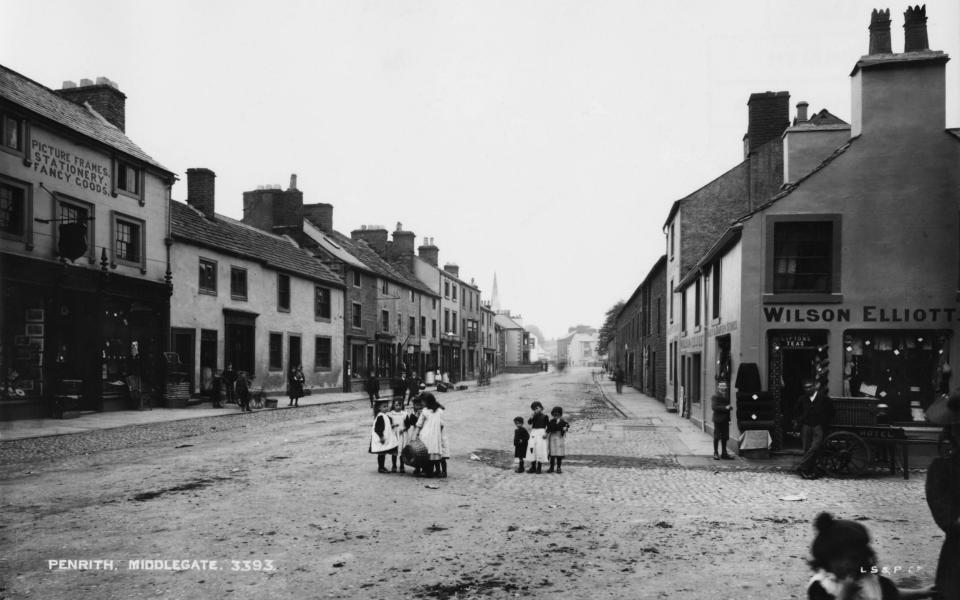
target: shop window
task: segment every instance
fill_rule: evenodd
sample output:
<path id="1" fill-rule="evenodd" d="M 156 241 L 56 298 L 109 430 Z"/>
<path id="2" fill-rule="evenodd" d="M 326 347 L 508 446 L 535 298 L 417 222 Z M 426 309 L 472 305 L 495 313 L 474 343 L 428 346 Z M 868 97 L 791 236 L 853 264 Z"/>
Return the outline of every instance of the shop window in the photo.
<path id="1" fill-rule="evenodd" d="M 211 260 L 199 258 L 199 292 L 203 294 L 217 295 L 217 262 Z"/>
<path id="2" fill-rule="evenodd" d="M 290 288 L 290 279 L 289 275 L 278 273 L 277 286 L 277 302 L 279 311 L 288 312 L 290 311 L 290 303 L 291 299 Z"/>
<path id="3" fill-rule="evenodd" d="M 0 179 L 0 233 L 5 238 L 24 239 L 30 227 L 31 207 L 29 200 L 29 192 L 26 186 L 15 184 L 12 180 Z"/>
<path id="4" fill-rule="evenodd" d="M 238 300 L 247 300 L 248 288 L 247 283 L 247 269 L 236 267 L 231 267 L 231 298 Z"/>
<path id="5" fill-rule="evenodd" d="M 843 397 L 874 397 L 888 406 L 889 418 L 893 421 L 924 420 L 922 412 L 930 405 L 938 393 L 948 392 L 951 368 L 949 362 L 950 332 L 939 330 L 898 331 L 865 331 L 851 330 L 844 333 Z"/>
<path id="6" fill-rule="evenodd" d="M 362 328 L 362 307 L 360 303 L 352 303 L 352 326 L 356 328 Z"/>
<path id="7" fill-rule="evenodd" d="M 840 217 L 827 215 L 814 218 L 806 215 L 801 217 L 793 216 L 771 216 L 767 242 L 768 251 L 767 266 L 768 279 L 767 292 L 774 294 L 800 295 L 802 300 L 803 295 L 827 295 L 839 292 L 840 242 Z"/>
<path id="8" fill-rule="evenodd" d="M 283 371 L 283 334 L 271 332 L 269 335 L 269 362 L 268 366 L 271 371 Z"/>
<path id="9" fill-rule="evenodd" d="M 114 241 L 114 255 L 116 262 L 139 266 L 142 272 L 145 272 L 145 253 L 144 222 L 118 213 L 114 213 L 113 223 Z"/>
<path id="10" fill-rule="evenodd" d="M 133 196 L 141 196 L 141 180 L 142 170 L 122 160 L 116 160 L 116 186 L 117 190 Z"/>
<path id="11" fill-rule="evenodd" d="M 315 317 L 321 319 L 331 319 L 331 292 L 329 288 L 319 286 L 315 286 Z"/>
<path id="12" fill-rule="evenodd" d="M 9 114 L 3 114 L 0 124 L 0 136 L 2 136 L 2 148 L 7 151 L 17 154 L 24 154 L 25 146 L 25 135 L 26 125 L 24 120 Z"/>
<path id="13" fill-rule="evenodd" d="M 315 339 L 315 370 L 328 370 L 331 368 L 332 340 L 328 337 L 317 336 Z"/>
<path id="14" fill-rule="evenodd" d="M 388 310 L 381 310 L 381 330 L 384 332 L 389 332 L 390 327 L 389 312 Z"/>

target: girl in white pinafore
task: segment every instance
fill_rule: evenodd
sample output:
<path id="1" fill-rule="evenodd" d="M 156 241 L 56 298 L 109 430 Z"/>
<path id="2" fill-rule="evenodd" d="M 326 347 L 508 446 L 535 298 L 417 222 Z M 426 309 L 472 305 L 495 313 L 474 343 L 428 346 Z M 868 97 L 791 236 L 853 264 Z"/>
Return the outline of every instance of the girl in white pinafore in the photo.
<path id="1" fill-rule="evenodd" d="M 369 451 L 371 453 L 377 454 L 378 473 L 391 473 L 385 467 L 385 459 L 387 454 L 391 454 L 396 461 L 397 446 L 398 442 L 393 429 L 391 421 L 387 414 L 387 401 L 378 401 L 376 405 L 377 413 L 375 417 L 371 431 L 371 439 Z"/>
<path id="2" fill-rule="evenodd" d="M 394 433 L 398 441 L 398 449 L 401 453 L 402 450 L 410 440 L 410 432 L 405 423 L 409 413 L 402 408 L 403 401 L 399 399 L 394 399 L 392 409 L 388 414 L 391 421 Z M 399 473 L 405 473 L 404 463 L 401 456 L 399 463 Z M 393 464 L 390 472 L 397 472 L 397 465 Z M 396 462 L 396 456 L 392 459 Z"/>
<path id="3" fill-rule="evenodd" d="M 543 413 L 543 406 L 538 400 L 531 404 L 532 415 L 528 422 L 531 427 L 529 434 L 529 438 L 527 456 L 530 466 L 527 473 L 542 473 L 542 463 L 548 460 L 547 432 L 546 428 L 549 422 L 549 418 Z"/>
<path id="4" fill-rule="evenodd" d="M 441 473 L 441 461 L 443 457 L 443 409 L 432 393 L 427 392 L 421 395 L 424 407 L 416 426 L 417 430 L 416 436 L 423 442 L 427 449 L 430 466 L 424 475 L 428 476 Z"/>

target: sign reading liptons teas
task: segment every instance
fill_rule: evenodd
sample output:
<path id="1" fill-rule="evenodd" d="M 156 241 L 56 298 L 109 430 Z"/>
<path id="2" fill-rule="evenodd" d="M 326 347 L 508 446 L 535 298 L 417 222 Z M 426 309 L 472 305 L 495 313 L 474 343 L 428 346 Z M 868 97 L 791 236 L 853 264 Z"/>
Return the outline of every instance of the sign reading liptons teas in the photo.
<path id="1" fill-rule="evenodd" d="M 53 179 L 66 182 L 82 189 L 108 196 L 112 195 L 111 184 L 111 172 L 107 162 L 91 159 L 66 150 L 60 146 L 36 137 L 31 140 L 31 149 L 34 171 L 43 176 Z"/>
<path id="2" fill-rule="evenodd" d="M 943 307 L 884 307 L 864 304 L 856 314 L 851 308 L 793 308 L 780 306 L 763 308 L 764 317 L 768 323 L 839 322 L 850 322 L 852 317 L 859 317 L 863 323 L 942 323 L 960 320 L 960 309 Z"/>

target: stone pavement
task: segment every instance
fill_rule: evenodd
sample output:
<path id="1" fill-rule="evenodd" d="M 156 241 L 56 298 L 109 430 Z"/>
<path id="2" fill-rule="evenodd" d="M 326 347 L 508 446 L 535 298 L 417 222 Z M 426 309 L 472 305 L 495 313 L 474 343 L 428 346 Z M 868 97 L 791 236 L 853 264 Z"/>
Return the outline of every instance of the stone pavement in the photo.
<path id="1" fill-rule="evenodd" d="M 772 456 L 768 458 L 747 458 L 738 455 L 734 461 L 713 461 L 713 436 L 688 419 L 682 417 L 676 412 L 668 412 L 663 403 L 625 384 L 621 394 L 617 394 L 615 384 L 608 376 L 597 374 L 595 379 L 607 401 L 626 417 L 627 421 L 623 426 L 630 428 L 659 430 L 670 435 L 660 436 L 666 445 L 665 453 L 675 455 L 679 466 L 707 466 L 723 468 L 751 466 L 752 467 L 778 467 L 789 470 L 799 463 L 799 456 L 790 454 Z M 618 423 L 611 423 L 604 427 L 617 427 Z"/>
<path id="2" fill-rule="evenodd" d="M 29 419 L 10 421 L 0 421 L 0 441 L 63 435 L 135 425 L 158 423 L 236 414 L 240 412 L 235 404 L 227 404 L 222 408 L 213 408 L 211 401 L 203 401 L 184 408 L 154 408 L 150 409 L 103 412 L 68 412 L 63 419 Z M 329 393 L 314 393 L 299 400 L 300 406 L 324 405 L 350 402 L 367 403 L 367 395 L 362 392 L 333 392 Z M 285 396 L 274 396 L 269 397 L 277 400 L 277 408 L 254 409 L 253 411 L 294 409 L 287 406 L 289 399 Z M 467 385 L 468 391 L 477 389 L 476 380 L 466 380 L 456 385 Z M 500 380 L 515 377 L 510 374 L 501 374 L 496 379 Z"/>

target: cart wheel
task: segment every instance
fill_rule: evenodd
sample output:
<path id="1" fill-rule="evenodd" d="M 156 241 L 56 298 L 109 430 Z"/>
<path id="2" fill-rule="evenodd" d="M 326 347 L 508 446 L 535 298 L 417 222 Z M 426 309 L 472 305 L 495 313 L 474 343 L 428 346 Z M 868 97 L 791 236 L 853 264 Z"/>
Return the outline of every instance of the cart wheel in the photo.
<path id="1" fill-rule="evenodd" d="M 858 476 L 865 472 L 870 463 L 870 451 L 866 442 L 854 433 L 843 431 L 830 434 L 825 439 L 817 462 L 819 467 L 829 474 L 839 476 Z"/>

